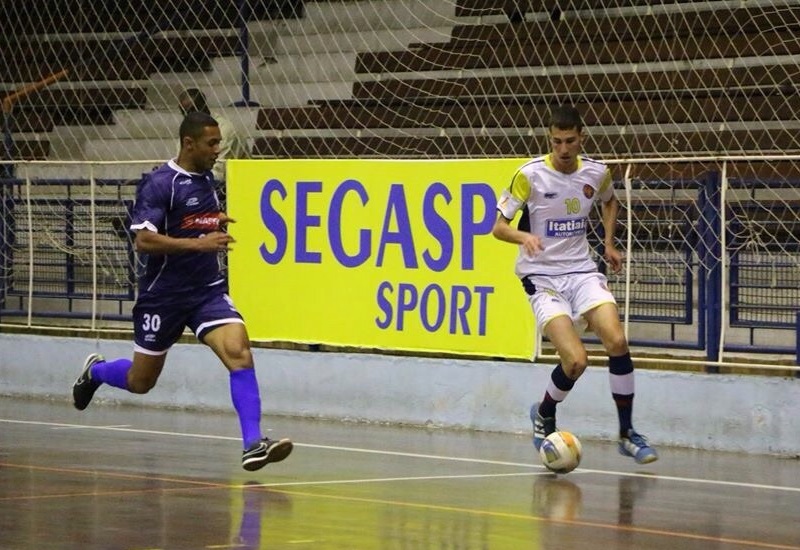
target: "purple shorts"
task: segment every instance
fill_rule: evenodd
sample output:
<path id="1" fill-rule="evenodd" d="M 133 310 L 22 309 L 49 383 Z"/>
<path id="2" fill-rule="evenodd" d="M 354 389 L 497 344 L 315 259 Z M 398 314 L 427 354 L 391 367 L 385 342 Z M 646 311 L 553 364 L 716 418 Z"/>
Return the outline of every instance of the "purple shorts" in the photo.
<path id="1" fill-rule="evenodd" d="M 133 308 L 135 350 L 156 355 L 165 353 L 181 336 L 188 326 L 200 341 L 211 330 L 221 325 L 233 323 L 243 323 L 243 319 L 222 285 L 218 288 L 210 287 L 201 294 L 184 295 L 179 298 L 173 295 L 166 298 L 159 296 L 140 296 Z"/>

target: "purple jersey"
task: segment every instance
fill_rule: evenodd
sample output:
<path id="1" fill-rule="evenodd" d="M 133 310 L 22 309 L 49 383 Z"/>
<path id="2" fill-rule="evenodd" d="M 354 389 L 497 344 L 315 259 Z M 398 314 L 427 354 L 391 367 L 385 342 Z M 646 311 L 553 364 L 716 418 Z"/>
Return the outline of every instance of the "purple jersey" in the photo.
<path id="1" fill-rule="evenodd" d="M 155 170 L 144 175 L 138 189 L 130 227 L 132 231 L 149 230 L 174 238 L 198 238 L 219 229 L 220 204 L 215 191 L 212 173 L 209 171 L 201 174 L 189 173 L 171 160 Z M 140 278 L 139 285 L 140 293 L 175 294 L 192 293 L 209 285 L 225 285 L 217 252 L 189 253 L 148 256 L 145 274 Z"/>

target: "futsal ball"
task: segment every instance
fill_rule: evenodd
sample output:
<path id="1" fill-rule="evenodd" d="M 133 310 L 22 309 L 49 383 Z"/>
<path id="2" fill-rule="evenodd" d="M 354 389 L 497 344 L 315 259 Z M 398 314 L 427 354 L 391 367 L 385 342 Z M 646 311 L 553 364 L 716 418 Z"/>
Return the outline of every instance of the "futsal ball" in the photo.
<path id="1" fill-rule="evenodd" d="M 563 431 L 556 431 L 546 437 L 541 444 L 539 451 L 542 462 L 546 468 L 556 473 L 563 474 L 569 473 L 579 465 L 582 453 L 582 447 L 580 442 L 576 436 L 569 432 Z"/>

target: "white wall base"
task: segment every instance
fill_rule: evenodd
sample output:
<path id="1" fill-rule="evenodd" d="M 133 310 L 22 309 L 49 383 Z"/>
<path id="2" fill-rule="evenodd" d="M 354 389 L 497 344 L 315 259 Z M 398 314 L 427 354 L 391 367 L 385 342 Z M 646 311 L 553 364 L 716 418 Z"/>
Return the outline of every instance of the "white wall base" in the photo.
<path id="1" fill-rule="evenodd" d="M 302 416 L 525 433 L 531 431 L 528 408 L 544 391 L 552 366 L 505 362 L 455 360 L 340 353 L 317 353 L 255 348 L 254 352 L 265 414 Z M 793 378 L 720 375 L 638 370 L 636 381 L 635 425 L 655 444 L 765 454 L 800 455 L 800 380 Z M 132 355 L 132 346 L 129 342 L 58 337 L 0 334 L 0 394 L 71 400 L 71 386 L 86 355 L 97 350 L 108 358 Z M 154 406 L 186 407 L 231 410 L 226 371 L 208 348 L 198 344 L 178 344 L 172 349 L 159 383 L 147 396 L 135 395 L 103 386 L 95 396 L 98 400 Z M 559 426 L 588 439 L 614 439 L 617 417 L 610 394 L 607 370 L 590 366 L 559 410 Z"/>

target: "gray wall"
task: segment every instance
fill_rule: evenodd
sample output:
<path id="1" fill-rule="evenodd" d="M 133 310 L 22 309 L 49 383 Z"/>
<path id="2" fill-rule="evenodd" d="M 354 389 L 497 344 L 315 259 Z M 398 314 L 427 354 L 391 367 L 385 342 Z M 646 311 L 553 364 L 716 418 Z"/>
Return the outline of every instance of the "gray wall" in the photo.
<path id="1" fill-rule="evenodd" d="M 516 363 L 414 358 L 363 354 L 298 352 L 282 350 L 254 349 L 265 414 L 317 417 L 527 433 L 531 430 L 527 413 L 532 401 L 539 399 L 546 385 L 552 366 Z M 793 456 L 800 455 L 800 380 L 792 378 L 718 375 L 638 370 L 636 381 L 635 425 L 655 444 Z M 129 342 L 6 334 L 0 334 L 0 394 L 71 400 L 70 388 L 86 355 L 97 350 L 108 358 L 132 355 L 132 346 Z M 226 372 L 210 350 L 198 344 L 179 344 L 172 349 L 158 386 L 147 395 L 138 396 L 108 387 L 99 389 L 96 401 L 231 410 Z M 559 410 L 559 426 L 586 438 L 609 439 L 615 438 L 616 420 L 606 369 L 590 367 Z"/>

